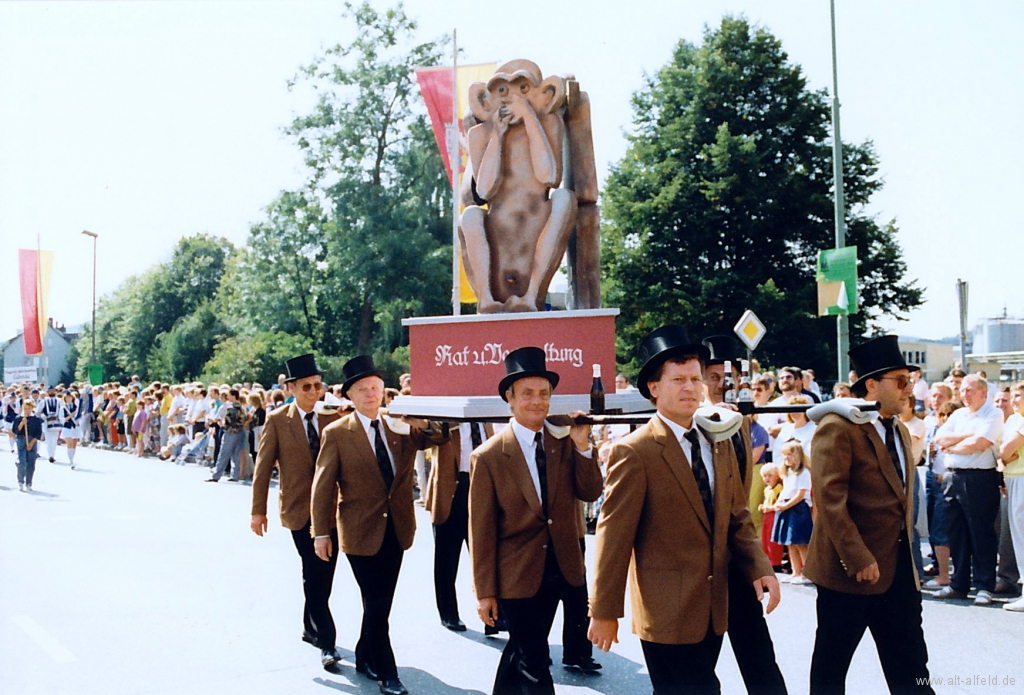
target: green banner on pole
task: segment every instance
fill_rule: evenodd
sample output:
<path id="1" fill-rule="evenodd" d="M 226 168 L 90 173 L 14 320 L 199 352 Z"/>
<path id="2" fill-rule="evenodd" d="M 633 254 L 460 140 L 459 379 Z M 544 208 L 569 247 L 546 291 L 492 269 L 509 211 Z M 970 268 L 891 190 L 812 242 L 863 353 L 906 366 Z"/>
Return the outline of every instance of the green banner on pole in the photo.
<path id="1" fill-rule="evenodd" d="M 93 386 L 100 386 L 103 382 L 103 368 L 101 364 L 90 364 L 88 368 L 89 376 L 89 383 Z"/>
<path id="2" fill-rule="evenodd" d="M 857 283 L 857 250 L 855 246 L 825 250 L 819 252 L 816 277 L 818 288 L 818 316 L 850 315 L 858 312 Z"/>

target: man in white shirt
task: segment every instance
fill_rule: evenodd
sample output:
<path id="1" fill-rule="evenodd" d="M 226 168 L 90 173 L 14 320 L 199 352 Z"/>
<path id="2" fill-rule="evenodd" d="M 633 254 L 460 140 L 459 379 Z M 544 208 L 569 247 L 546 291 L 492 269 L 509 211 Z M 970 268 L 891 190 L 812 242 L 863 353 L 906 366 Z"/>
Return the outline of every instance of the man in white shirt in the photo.
<path id="1" fill-rule="evenodd" d="M 996 465 L 1003 426 L 1003 414 L 988 402 L 988 383 L 979 374 L 964 376 L 961 387 L 961 400 L 967 407 L 957 410 L 937 432 L 935 443 L 943 452 L 947 479 L 944 486 L 944 495 L 949 504 L 950 544 L 954 565 L 951 584 L 935 594 L 936 598 L 966 598 L 972 582 L 972 563 L 974 567 L 973 581 L 978 588 L 975 605 L 991 605 L 996 579 L 996 560 L 998 541 L 995 525 L 999 510 L 999 476 Z"/>

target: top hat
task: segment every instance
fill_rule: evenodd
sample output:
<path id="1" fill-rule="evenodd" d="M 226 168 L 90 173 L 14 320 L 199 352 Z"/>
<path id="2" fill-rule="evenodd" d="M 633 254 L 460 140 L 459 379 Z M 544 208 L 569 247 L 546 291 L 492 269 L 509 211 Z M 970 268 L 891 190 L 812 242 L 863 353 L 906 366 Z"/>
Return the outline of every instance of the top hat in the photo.
<path id="1" fill-rule="evenodd" d="M 350 387 L 360 380 L 370 376 L 377 376 L 383 380 L 385 377 L 385 372 L 376 369 L 372 357 L 368 355 L 359 355 L 351 359 L 344 364 L 342 369 L 345 380 L 342 385 L 341 392 L 342 397 L 345 397 Z"/>
<path id="2" fill-rule="evenodd" d="M 734 365 L 739 366 L 740 361 L 745 358 L 740 357 L 741 353 L 738 342 L 734 337 L 727 335 L 715 335 L 707 337 L 701 341 L 703 345 L 709 348 L 711 357 L 706 362 L 706 366 L 722 364 L 726 361 L 731 361 Z"/>
<path id="3" fill-rule="evenodd" d="M 851 390 L 861 390 L 867 379 L 876 378 L 889 371 L 909 368 L 898 345 L 898 335 L 887 335 L 872 339 L 850 349 L 848 353 L 852 366 L 858 376 L 857 381 L 851 386 Z"/>
<path id="4" fill-rule="evenodd" d="M 552 391 L 556 387 L 559 381 L 559 374 L 547 370 L 544 351 L 537 347 L 523 347 L 510 352 L 504 359 L 506 375 L 499 383 L 498 392 L 502 399 L 507 401 L 506 393 L 513 383 L 520 379 L 531 377 L 542 377 L 547 379 L 551 384 Z"/>
<path id="5" fill-rule="evenodd" d="M 295 357 L 286 361 L 286 368 L 288 376 L 284 383 L 289 383 L 307 377 L 321 374 L 316 364 L 314 353 L 310 353 Z"/>
<path id="6" fill-rule="evenodd" d="M 669 358 L 682 355 L 695 355 L 706 364 L 711 355 L 708 347 L 700 343 L 695 343 L 690 340 L 684 327 L 677 325 L 666 325 L 655 330 L 644 338 L 638 351 L 638 359 L 643 362 L 637 381 L 637 388 L 645 398 L 650 399 L 650 393 L 648 387 L 648 380 L 655 371 Z"/>

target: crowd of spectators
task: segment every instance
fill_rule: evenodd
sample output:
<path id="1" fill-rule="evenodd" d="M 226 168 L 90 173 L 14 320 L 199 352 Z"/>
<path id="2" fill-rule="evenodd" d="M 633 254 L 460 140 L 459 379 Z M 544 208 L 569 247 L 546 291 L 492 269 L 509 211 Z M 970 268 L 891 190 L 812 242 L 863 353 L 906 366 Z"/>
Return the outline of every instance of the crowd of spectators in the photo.
<path id="1" fill-rule="evenodd" d="M 1014 599 L 1003 607 L 1024 613 L 1018 558 L 1024 561 L 1024 381 L 1005 388 L 991 384 L 983 372 L 971 375 L 955 367 L 944 381 L 929 384 L 913 369 L 900 419 L 908 428 L 919 487 L 915 491 L 915 540 L 915 560 L 925 588 L 941 599 L 964 599 L 975 588 L 974 604 L 990 605 L 998 594 Z M 113 382 L 94 387 L 81 383 L 51 388 L 29 384 L 0 387 L 0 425 L 9 437 L 10 451 L 18 454 L 18 487 L 30 492 L 40 442 L 54 436 L 63 442 L 73 468 L 76 445 L 211 467 L 211 483 L 228 474 L 232 481 L 249 481 L 267 413 L 292 401 L 282 379 L 268 390 L 258 383 L 143 384 L 134 376 L 125 384 Z M 802 413 L 754 415 L 751 424 L 755 466 L 751 510 L 766 553 L 776 568 L 788 572 L 791 583 L 807 583 L 800 572 L 814 517 L 813 488 L 809 467 L 815 423 Z M 855 373 L 823 397 L 812 370 L 789 366 L 774 371 L 760 371 L 755 360 L 748 386 L 756 404 L 813 404 L 824 399 L 849 397 Z M 595 427 L 594 434 L 603 465 L 612 442 L 628 433 L 629 426 Z M 328 387 L 318 407 L 345 408 L 339 385 Z M 425 489 L 430 463 L 422 455 L 417 462 L 417 488 Z M 588 525 L 592 530 L 601 506 L 601 499 L 585 507 Z M 387 389 L 387 399 L 410 391 L 410 376 L 404 374 L 399 389 Z M 633 390 L 626 375 L 616 377 L 616 391 Z M 716 403 L 715 389 L 709 385 L 709 400 Z M 60 403 L 60 412 L 53 414 L 53 399 Z"/>

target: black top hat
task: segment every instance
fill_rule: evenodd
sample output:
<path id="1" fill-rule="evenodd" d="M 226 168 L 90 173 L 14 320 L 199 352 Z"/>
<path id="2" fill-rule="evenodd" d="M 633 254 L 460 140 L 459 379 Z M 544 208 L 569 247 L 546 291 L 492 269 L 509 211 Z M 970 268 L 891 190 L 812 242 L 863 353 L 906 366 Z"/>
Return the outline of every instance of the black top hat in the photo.
<path id="1" fill-rule="evenodd" d="M 363 378 L 370 376 L 377 376 L 383 380 L 385 377 L 385 372 L 376 369 L 372 357 L 368 355 L 359 355 L 351 359 L 344 364 L 342 369 L 345 380 L 341 389 L 341 396 L 345 397 L 350 387 Z"/>
<path id="2" fill-rule="evenodd" d="M 666 325 L 655 330 L 644 338 L 638 351 L 638 359 L 643 363 L 637 379 L 637 388 L 644 397 L 650 399 L 648 380 L 666 360 L 672 357 L 691 354 L 696 356 L 706 364 L 710 357 L 710 351 L 707 346 L 700 343 L 695 343 L 690 340 L 684 327 L 677 325 Z"/>
<path id="3" fill-rule="evenodd" d="M 547 379 L 551 384 L 552 391 L 556 387 L 559 381 L 559 374 L 547 370 L 544 351 L 537 347 L 523 347 L 510 352 L 504 360 L 506 372 L 506 376 L 499 383 L 498 392 L 502 399 L 507 401 L 506 392 L 514 382 L 522 378 L 535 377 L 542 377 Z"/>
<path id="4" fill-rule="evenodd" d="M 852 368 L 856 371 L 858 378 L 851 387 L 851 391 L 863 391 L 863 387 L 867 379 L 876 378 L 889 371 L 909 368 L 898 345 L 898 335 L 887 335 L 869 340 L 849 350 L 848 354 L 852 364 Z"/>
<path id="5" fill-rule="evenodd" d="M 711 358 L 706 362 L 706 366 L 721 364 L 728 360 L 732 362 L 738 369 L 742 357 L 738 342 L 734 337 L 727 335 L 714 335 L 705 338 L 701 341 L 703 345 L 710 349 Z"/>
<path id="6" fill-rule="evenodd" d="M 321 374 L 316 364 L 315 355 L 311 353 L 292 358 L 286 361 L 286 368 L 288 376 L 284 383 L 289 383 L 307 377 Z"/>

